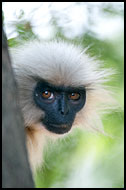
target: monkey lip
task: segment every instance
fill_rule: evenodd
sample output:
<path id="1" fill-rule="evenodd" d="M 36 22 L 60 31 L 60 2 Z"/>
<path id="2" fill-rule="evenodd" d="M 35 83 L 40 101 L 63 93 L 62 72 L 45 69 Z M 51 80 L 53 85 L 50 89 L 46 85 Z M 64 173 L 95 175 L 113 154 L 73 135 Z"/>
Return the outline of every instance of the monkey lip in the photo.
<path id="1" fill-rule="evenodd" d="M 63 125 L 51 124 L 53 127 L 60 128 L 58 127 L 63 128 L 67 128 L 67 125 Z"/>
<path id="2" fill-rule="evenodd" d="M 50 124 L 46 125 L 46 128 L 50 131 L 57 134 L 62 134 L 66 133 L 71 129 L 72 125 L 64 124 L 60 125 L 56 124 Z"/>

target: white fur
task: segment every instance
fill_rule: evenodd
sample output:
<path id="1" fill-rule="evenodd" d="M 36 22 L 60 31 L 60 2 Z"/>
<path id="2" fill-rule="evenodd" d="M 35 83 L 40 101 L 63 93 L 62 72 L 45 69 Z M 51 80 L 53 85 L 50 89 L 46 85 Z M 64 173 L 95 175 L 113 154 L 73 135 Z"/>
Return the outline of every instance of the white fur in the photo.
<path id="1" fill-rule="evenodd" d="M 42 159 L 42 151 L 44 143 L 45 138 L 45 134 L 48 136 L 53 133 L 48 133 L 44 127 L 38 123 L 40 117 L 44 116 L 44 112 L 37 108 L 35 104 L 32 96 L 36 82 L 35 77 L 38 77 L 56 85 L 72 86 L 76 87 L 80 86 L 85 87 L 86 91 L 86 103 L 83 109 L 78 113 L 74 122 L 73 126 L 82 126 L 86 128 L 90 128 L 96 130 L 100 130 L 99 125 L 102 129 L 101 113 L 113 107 L 115 103 L 108 88 L 105 84 L 113 73 L 111 69 L 104 69 L 103 64 L 93 58 L 88 56 L 81 48 L 65 42 L 38 42 L 34 41 L 13 50 L 11 54 L 13 65 L 14 70 L 16 78 L 18 84 L 19 92 L 20 105 L 24 116 L 25 125 L 28 129 L 32 129 L 32 136 L 27 132 L 28 140 L 27 142 L 28 146 L 30 161 L 33 169 L 40 164 Z"/>

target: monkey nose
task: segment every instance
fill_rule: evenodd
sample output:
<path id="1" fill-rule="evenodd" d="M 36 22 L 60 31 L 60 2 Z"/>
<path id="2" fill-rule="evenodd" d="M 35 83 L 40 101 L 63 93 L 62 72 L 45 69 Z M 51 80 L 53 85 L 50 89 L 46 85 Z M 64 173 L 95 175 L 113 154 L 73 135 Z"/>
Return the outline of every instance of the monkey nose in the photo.
<path id="1" fill-rule="evenodd" d="M 66 99 L 64 94 L 63 97 L 60 101 L 59 104 L 59 110 L 60 114 L 65 116 L 66 115 L 69 113 L 69 108 L 67 100 Z"/>
<path id="2" fill-rule="evenodd" d="M 67 115 L 69 112 L 69 110 L 67 106 L 63 105 L 60 111 L 61 115 Z"/>

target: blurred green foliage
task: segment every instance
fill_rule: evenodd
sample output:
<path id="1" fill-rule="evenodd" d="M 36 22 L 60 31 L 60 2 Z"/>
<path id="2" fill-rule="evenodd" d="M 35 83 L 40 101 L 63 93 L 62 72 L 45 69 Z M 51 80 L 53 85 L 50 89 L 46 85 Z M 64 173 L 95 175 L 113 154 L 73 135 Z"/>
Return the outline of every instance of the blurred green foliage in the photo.
<path id="1" fill-rule="evenodd" d="M 102 188 L 123 188 L 124 180 L 123 176 L 124 158 L 124 147 L 123 127 L 124 123 L 123 108 L 124 93 L 123 84 L 124 71 L 123 64 L 124 51 L 123 46 L 123 30 L 119 38 L 112 41 L 108 40 L 100 40 L 93 34 L 89 31 L 83 35 L 74 39 L 70 40 L 65 37 L 61 26 L 59 27 L 55 19 L 52 17 L 52 23 L 57 31 L 55 37 L 74 42 L 76 44 L 80 44 L 84 47 L 90 46 L 88 52 L 91 56 L 95 56 L 104 61 L 105 67 L 114 68 L 117 72 L 117 73 L 109 84 L 115 89 L 117 101 L 118 101 L 120 106 L 120 110 L 115 110 L 115 112 L 105 115 L 103 121 L 105 131 L 109 134 L 113 136 L 111 137 L 100 134 L 96 134 L 89 132 L 75 129 L 73 133 L 63 139 L 61 139 L 54 143 L 49 143 L 45 149 L 44 156 L 44 163 L 43 168 L 39 169 L 35 177 L 36 187 L 40 188 L 59 187 L 73 187 L 84 188 L 88 187 L 95 188 L 101 187 Z M 30 21 L 22 20 L 24 13 L 22 10 L 17 22 L 12 23 L 15 25 L 15 29 L 18 34 L 18 36 L 14 38 L 7 40 L 10 47 L 23 43 L 27 40 L 38 39 L 37 35 L 33 33 L 32 29 L 32 25 Z M 109 16 L 113 16 L 118 14 L 123 16 L 122 12 L 119 13 L 109 7 L 108 7 L 103 10 L 111 15 Z"/>

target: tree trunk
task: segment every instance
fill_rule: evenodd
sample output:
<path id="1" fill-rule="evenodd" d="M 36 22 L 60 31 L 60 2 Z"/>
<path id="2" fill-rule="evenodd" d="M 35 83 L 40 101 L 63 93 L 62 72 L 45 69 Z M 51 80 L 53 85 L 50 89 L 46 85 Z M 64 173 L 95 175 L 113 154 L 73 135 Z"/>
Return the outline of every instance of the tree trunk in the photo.
<path id="1" fill-rule="evenodd" d="M 2 126 L 2 187 L 5 188 L 34 188 L 34 184 L 30 167 L 28 160 L 28 156 L 26 148 L 26 139 L 24 129 L 23 119 L 21 113 L 21 112 L 17 104 L 17 97 L 18 99 L 16 83 L 14 77 L 8 52 L 7 43 L 5 35 L 3 30 L 2 35 L 2 121 L 3 119 Z"/>

